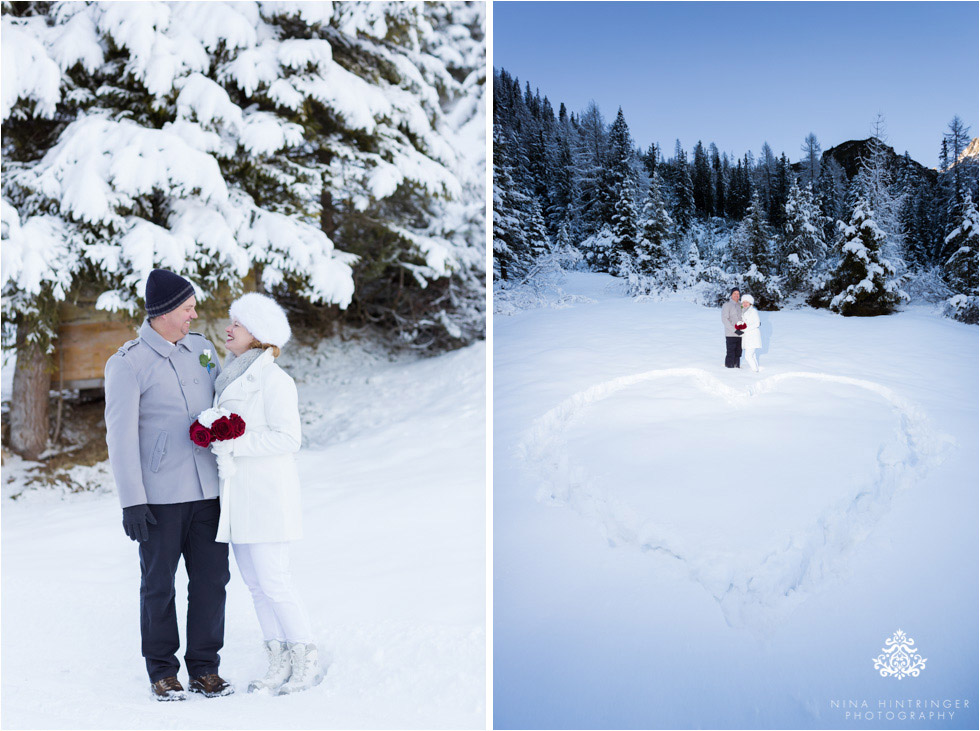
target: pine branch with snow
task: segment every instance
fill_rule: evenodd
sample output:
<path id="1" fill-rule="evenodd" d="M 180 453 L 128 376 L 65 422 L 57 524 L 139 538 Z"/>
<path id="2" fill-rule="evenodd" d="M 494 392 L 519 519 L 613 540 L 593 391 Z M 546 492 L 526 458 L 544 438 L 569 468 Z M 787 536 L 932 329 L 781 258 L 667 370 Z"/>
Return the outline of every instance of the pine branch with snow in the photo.
<path id="1" fill-rule="evenodd" d="M 201 300 L 224 288 L 237 291 L 250 273 L 262 287 L 311 303 L 350 305 L 368 251 L 355 251 L 365 217 L 398 250 L 385 265 L 408 272 L 417 292 L 442 279 L 444 289 L 479 287 L 483 272 L 483 10 L 479 4 L 149 2 L 145 3 L 56 3 L 4 9 L 4 54 L 34 59 L 29 73 L 22 64 L 4 64 L 4 206 L 16 223 L 4 232 L 4 314 L 30 311 L 37 292 L 47 287 L 56 301 L 83 284 L 100 288 L 99 307 L 137 312 L 146 275 L 157 265 L 175 269 L 197 283 Z M 443 301 L 425 313 L 448 323 L 454 317 Z M 458 323 L 441 329 L 461 333 Z"/>

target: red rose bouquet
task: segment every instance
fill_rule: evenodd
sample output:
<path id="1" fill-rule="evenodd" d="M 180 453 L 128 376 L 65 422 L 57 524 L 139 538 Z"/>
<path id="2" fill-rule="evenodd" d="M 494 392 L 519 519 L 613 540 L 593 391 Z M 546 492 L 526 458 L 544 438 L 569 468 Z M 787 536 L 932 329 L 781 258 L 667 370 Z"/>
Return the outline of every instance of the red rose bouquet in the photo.
<path id="1" fill-rule="evenodd" d="M 212 408 L 201 413 L 190 427 L 189 434 L 192 441 L 200 447 L 211 447 L 217 458 L 220 480 L 229 480 L 236 472 L 230 441 L 242 436 L 246 430 L 246 425 L 241 416 L 224 409 Z"/>
<path id="2" fill-rule="evenodd" d="M 203 411 L 190 426 L 189 435 L 192 442 L 201 447 L 207 447 L 216 442 L 226 441 L 238 438 L 245 433 L 246 426 L 244 420 L 237 414 L 221 409 L 214 408 Z"/>

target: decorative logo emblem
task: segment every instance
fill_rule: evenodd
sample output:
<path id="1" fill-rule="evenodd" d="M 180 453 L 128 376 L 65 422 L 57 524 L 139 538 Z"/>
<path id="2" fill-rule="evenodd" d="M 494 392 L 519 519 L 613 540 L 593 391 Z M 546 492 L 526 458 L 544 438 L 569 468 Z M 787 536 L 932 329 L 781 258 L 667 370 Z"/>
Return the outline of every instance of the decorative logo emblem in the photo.
<path id="1" fill-rule="evenodd" d="M 211 370 L 215 366 L 213 362 L 210 349 L 205 349 L 198 359 L 202 367 L 206 367 L 209 375 Z"/>
<path id="2" fill-rule="evenodd" d="M 886 645 L 883 649 L 883 653 L 874 660 L 874 666 L 882 677 L 895 677 L 899 679 L 906 677 L 917 677 L 925 667 L 926 658 L 918 654 L 914 644 L 914 640 L 899 629 L 892 637 L 886 640 Z"/>

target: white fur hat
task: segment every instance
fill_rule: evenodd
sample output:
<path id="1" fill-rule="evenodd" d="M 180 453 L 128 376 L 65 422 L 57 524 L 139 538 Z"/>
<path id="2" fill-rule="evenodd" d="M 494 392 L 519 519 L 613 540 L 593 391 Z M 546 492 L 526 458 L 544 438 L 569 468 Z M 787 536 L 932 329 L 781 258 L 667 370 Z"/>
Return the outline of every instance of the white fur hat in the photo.
<path id="1" fill-rule="evenodd" d="M 749 305 L 753 305 L 754 303 L 754 299 L 751 295 L 747 294 L 741 296 L 741 300 L 739 300 L 743 303 L 748 303 Z"/>
<path id="2" fill-rule="evenodd" d="M 246 293 L 231 304 L 229 312 L 230 317 L 242 325 L 261 343 L 283 347 L 292 335 L 285 311 L 270 297 L 259 293 Z"/>

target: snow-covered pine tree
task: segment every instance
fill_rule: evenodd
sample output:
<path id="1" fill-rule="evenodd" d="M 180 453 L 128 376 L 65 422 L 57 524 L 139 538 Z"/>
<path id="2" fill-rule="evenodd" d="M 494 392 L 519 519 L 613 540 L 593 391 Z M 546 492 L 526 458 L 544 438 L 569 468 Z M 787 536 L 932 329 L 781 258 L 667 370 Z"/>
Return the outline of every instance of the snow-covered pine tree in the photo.
<path id="1" fill-rule="evenodd" d="M 725 216 L 727 204 L 727 192 L 729 183 L 730 171 L 730 167 L 727 155 L 719 156 L 718 149 L 713 142 L 710 147 L 712 163 L 712 172 L 714 179 L 714 215 L 720 218 Z"/>
<path id="2" fill-rule="evenodd" d="M 927 180 L 914 177 L 907 180 L 906 193 L 899 214 L 899 222 L 902 228 L 905 245 L 905 259 L 912 268 L 920 269 L 934 265 L 934 256 L 940 247 L 936 242 L 936 232 L 933 225 L 933 212 L 935 204 L 934 187 Z"/>
<path id="3" fill-rule="evenodd" d="M 875 213 L 863 198 L 858 198 L 848 224 L 842 226 L 843 237 L 838 265 L 830 274 L 826 289 L 830 309 L 843 315 L 866 316 L 889 314 L 905 296 L 894 281 L 895 268 L 883 255 L 882 250 L 888 235 L 877 225 Z"/>
<path id="4" fill-rule="evenodd" d="M 740 269 L 754 266 L 762 273 L 768 275 L 773 267 L 773 261 L 771 248 L 773 235 L 766 216 L 764 203 L 759 192 L 754 192 L 747 212 L 739 227 L 740 234 L 738 238 L 740 245 L 737 250 L 733 252 L 732 260 Z"/>
<path id="5" fill-rule="evenodd" d="M 3 3 L 3 52 L 19 62 L 4 65 L 3 201 L 10 225 L 3 243 L 5 340 L 16 323 L 45 352 L 57 327 L 57 303 L 85 289 L 98 293 L 97 308 L 139 313 L 143 282 L 155 265 L 177 270 L 196 283 L 204 305 L 220 290 L 238 291 L 249 273 L 259 286 L 287 300 L 345 307 L 354 300 L 359 313 L 378 316 L 419 344 L 441 337 L 463 342 L 482 333 L 484 113 L 483 6 L 479 3 L 413 5 L 400 3 L 82 3 Z"/>
<path id="6" fill-rule="evenodd" d="M 85 232 L 99 241 L 81 257 L 105 274 L 100 308 L 137 311 L 141 283 L 154 264 L 178 269 L 201 286 L 204 300 L 223 284 L 235 289 L 250 270 L 265 289 L 279 289 L 312 302 L 349 304 L 356 279 L 371 287 L 370 273 L 385 268 L 406 271 L 420 292 L 426 285 L 478 264 L 481 184 L 471 170 L 475 155 L 482 157 L 482 9 L 478 4 L 421 8 L 395 3 L 298 4 L 294 3 L 57 3 L 36 5 L 37 16 L 4 19 L 19 35 L 32 34 L 62 70 L 60 80 L 66 104 L 85 100 L 46 156 L 6 175 L 3 193 L 25 219 L 42 207 L 55 208 L 72 238 Z M 360 254 L 359 274 L 351 270 L 355 258 L 338 252 L 320 228 L 331 221 L 333 239 Z M 29 121 L 32 113 L 23 103 L 10 109 L 12 120 Z"/>
<path id="7" fill-rule="evenodd" d="M 777 178 L 779 162 L 768 142 L 764 142 L 760 154 L 753 176 L 754 184 L 754 190 L 758 192 L 762 201 L 766 214 L 767 220 L 771 220 L 771 214 L 775 207 Z"/>
<path id="8" fill-rule="evenodd" d="M 529 215 L 526 222 L 527 240 L 532 257 L 536 259 L 550 253 L 552 248 L 550 242 L 540 202 L 536 196 L 531 198 Z"/>
<path id="9" fill-rule="evenodd" d="M 363 127 L 351 123 L 349 114 L 339 126 L 336 114 L 318 139 L 336 147 L 324 185 L 339 188 L 339 225 L 334 237 L 338 245 L 361 256 L 354 268 L 355 291 L 350 315 L 380 324 L 414 347 L 456 347 L 483 336 L 485 329 L 485 136 L 486 116 L 485 5 L 480 2 L 438 2 L 419 4 L 396 2 L 334 3 L 329 27 L 320 26 L 316 35 L 333 44 L 336 63 L 361 80 L 360 104 L 375 117 Z M 328 77 L 327 105 L 343 87 Z M 297 3 L 301 13 L 309 5 Z M 288 5 L 273 2 L 274 9 Z"/>
<path id="10" fill-rule="evenodd" d="M 971 194 L 967 193 L 962 210 L 960 223 L 948 236 L 945 243 L 954 252 L 944 264 L 944 274 L 947 282 L 956 294 L 946 303 L 945 310 L 947 315 L 963 322 L 977 325 L 980 306 L 980 290 L 978 290 L 978 264 L 980 233 L 980 223 L 977 206 L 974 202 Z"/>
<path id="11" fill-rule="evenodd" d="M 741 285 L 754 296 L 759 309 L 774 309 L 783 295 L 775 274 L 772 250 L 773 234 L 766 217 L 765 206 L 761 196 L 758 192 L 754 192 L 746 216 L 733 233 L 730 239 L 730 251 L 729 258 L 734 272 L 738 273 Z"/>
<path id="12" fill-rule="evenodd" d="M 703 265 L 699 249 L 696 242 L 692 239 L 683 260 L 683 265 L 679 270 L 679 285 L 686 288 L 692 287 L 699 279 L 703 270 Z"/>
<path id="13" fill-rule="evenodd" d="M 613 256 L 613 234 L 609 225 L 605 224 L 598 231 L 582 240 L 579 244 L 584 262 L 588 265 L 589 271 L 612 272 L 618 264 L 618 258 Z"/>
<path id="14" fill-rule="evenodd" d="M 802 189 L 794 180 L 785 207 L 785 221 L 779 249 L 779 268 L 786 278 L 786 286 L 789 291 L 809 293 L 811 286 L 811 276 L 814 265 L 826 257 L 826 245 L 824 239 L 822 217 L 809 183 Z"/>
<path id="15" fill-rule="evenodd" d="M 700 139 L 695 146 L 693 158 L 692 193 L 695 210 L 706 218 L 711 216 L 714 211 L 714 189 L 709 157 Z"/>
<path id="16" fill-rule="evenodd" d="M 651 274 L 657 271 L 671 272 L 675 266 L 669 242 L 672 222 L 666 210 L 661 192 L 662 183 L 658 174 L 654 171 L 641 217 L 641 237 L 637 247 L 637 268 L 645 274 Z"/>
<path id="17" fill-rule="evenodd" d="M 570 132 L 570 126 L 566 120 L 558 123 L 555 129 L 554 152 L 551 171 L 549 207 L 545 212 L 545 217 L 550 231 L 557 231 L 562 224 L 568 224 L 568 208 L 573 204 L 575 196 L 575 186 L 572 174 L 573 166 L 573 160 L 569 138 Z"/>
<path id="18" fill-rule="evenodd" d="M 678 139 L 675 150 L 675 158 L 670 162 L 673 169 L 673 200 L 672 217 L 676 224 L 679 233 L 685 233 L 690 226 L 696 211 L 693 190 L 693 182 L 686 154 Z"/>
<path id="19" fill-rule="evenodd" d="M 606 172 L 606 186 L 613 206 L 610 224 L 612 235 L 612 250 L 613 262 L 618 261 L 618 253 L 622 252 L 630 258 L 635 257 L 637 244 L 640 237 L 635 199 L 637 184 L 637 172 L 634 166 L 634 150 L 630 134 L 621 107 L 609 135 L 608 166 Z"/>
<path id="20" fill-rule="evenodd" d="M 736 166 L 732 169 L 726 199 L 726 214 L 730 219 L 741 220 L 747 211 L 752 195 L 752 186 L 749 171 L 748 158 L 737 160 Z"/>
<path id="21" fill-rule="evenodd" d="M 768 220 L 772 226 L 778 230 L 785 224 L 784 213 L 790 189 L 795 179 L 788 159 L 783 152 L 777 162 L 777 166 L 775 184 L 771 197 Z"/>

